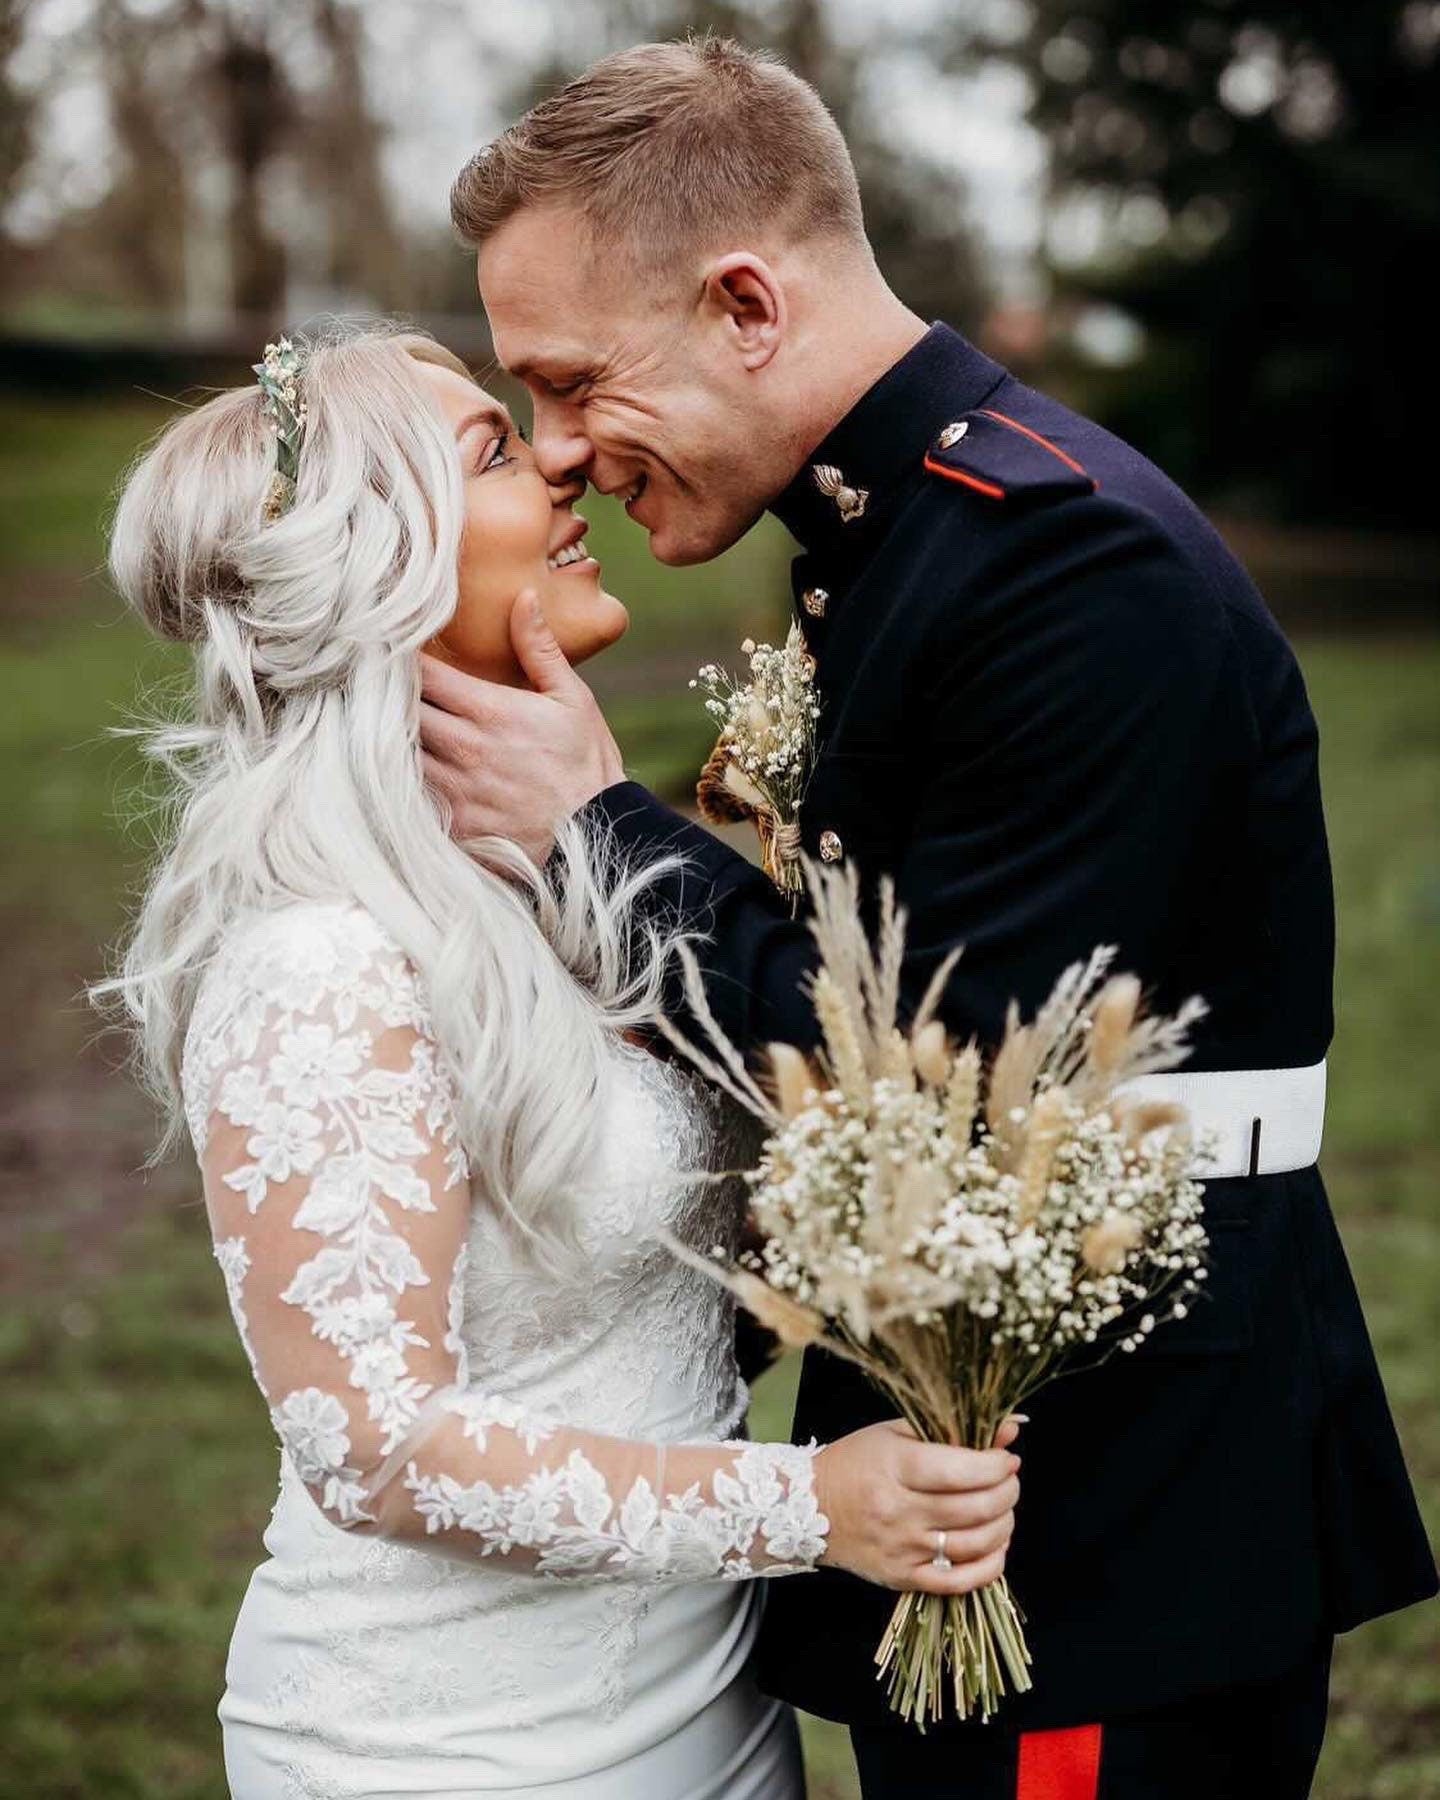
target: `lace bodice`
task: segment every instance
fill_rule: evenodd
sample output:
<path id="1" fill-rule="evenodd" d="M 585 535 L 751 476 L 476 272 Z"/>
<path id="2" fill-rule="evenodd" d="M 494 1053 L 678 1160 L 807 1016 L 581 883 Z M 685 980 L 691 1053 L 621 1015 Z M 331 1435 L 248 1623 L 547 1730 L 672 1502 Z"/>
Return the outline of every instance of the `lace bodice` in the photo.
<path id="1" fill-rule="evenodd" d="M 209 970 L 192 1020 L 182 1075 L 189 1121 L 231 1309 L 287 1460 L 329 1522 L 358 1534 L 501 1563 L 512 1572 L 639 1584 L 794 1573 L 823 1555 L 828 1521 L 817 1511 L 810 1450 L 708 1435 L 733 1431 L 734 1376 L 705 1281 L 680 1267 L 653 1238 L 660 1219 L 705 1247 L 733 1229 L 733 1217 L 717 1224 L 720 1190 L 675 1181 L 697 1143 L 671 1135 L 668 1169 L 626 1157 L 597 1158 L 594 1190 L 580 1196 L 583 1266 L 569 1283 L 544 1276 L 515 1244 L 499 1208 L 472 1190 L 456 1128 L 453 1092 L 414 967 L 366 912 L 343 904 L 297 906 L 257 917 L 233 933 Z M 615 1105 L 664 1106 L 694 1126 L 699 1100 L 675 1107 L 685 1078 L 617 1044 Z M 662 1144 L 667 1134 L 650 1128 L 615 1134 L 616 1143 Z M 627 1435 L 627 1424 L 657 1417 L 665 1431 Z"/>

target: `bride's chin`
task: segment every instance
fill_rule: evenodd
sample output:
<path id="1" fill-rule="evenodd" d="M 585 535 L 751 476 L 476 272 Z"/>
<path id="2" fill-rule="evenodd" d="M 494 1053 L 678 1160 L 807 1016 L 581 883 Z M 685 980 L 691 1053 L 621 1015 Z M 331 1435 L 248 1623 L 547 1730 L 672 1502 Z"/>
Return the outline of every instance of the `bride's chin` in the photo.
<path id="1" fill-rule="evenodd" d="M 626 634 L 630 621 L 628 611 L 621 602 L 601 590 L 593 604 L 588 604 L 583 614 L 573 614 L 557 632 L 558 640 L 572 666 L 587 662 L 608 650 Z"/>

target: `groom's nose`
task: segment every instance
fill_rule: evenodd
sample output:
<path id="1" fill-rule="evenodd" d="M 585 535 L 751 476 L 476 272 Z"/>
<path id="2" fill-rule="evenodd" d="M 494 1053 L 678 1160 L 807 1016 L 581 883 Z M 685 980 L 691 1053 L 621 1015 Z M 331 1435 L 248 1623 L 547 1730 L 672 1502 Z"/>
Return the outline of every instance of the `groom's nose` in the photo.
<path id="1" fill-rule="evenodd" d="M 583 429 L 581 409 L 537 398 L 534 403 L 532 447 L 539 470 L 552 487 L 563 487 L 578 480 L 583 486 L 594 457 L 594 445 Z"/>

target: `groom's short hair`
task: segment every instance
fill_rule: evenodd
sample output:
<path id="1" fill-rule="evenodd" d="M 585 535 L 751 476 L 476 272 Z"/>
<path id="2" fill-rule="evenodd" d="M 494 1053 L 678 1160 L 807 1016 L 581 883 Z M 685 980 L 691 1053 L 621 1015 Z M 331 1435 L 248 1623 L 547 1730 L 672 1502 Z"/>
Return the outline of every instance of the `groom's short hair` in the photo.
<path id="1" fill-rule="evenodd" d="M 865 241 L 856 175 L 843 136 L 815 90 L 771 55 L 716 36 L 677 42 L 644 44 L 608 56 L 526 113 L 516 124 L 477 153 L 456 178 L 451 191 L 451 218 L 462 239 L 477 247 L 522 207 L 565 203 L 580 210 L 597 245 L 621 242 L 644 264 L 653 268 L 724 234 L 778 224 L 794 239 L 841 237 Z"/>

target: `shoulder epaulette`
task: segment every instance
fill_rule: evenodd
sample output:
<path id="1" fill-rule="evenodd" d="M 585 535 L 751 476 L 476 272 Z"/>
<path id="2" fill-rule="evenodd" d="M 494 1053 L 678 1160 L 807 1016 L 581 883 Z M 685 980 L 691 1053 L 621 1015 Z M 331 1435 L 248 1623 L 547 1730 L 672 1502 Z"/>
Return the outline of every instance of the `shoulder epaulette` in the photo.
<path id="1" fill-rule="evenodd" d="M 927 471 L 998 502 L 1019 499 L 1028 500 L 1097 491 L 1098 483 L 1078 462 L 1045 436 L 1007 415 L 990 408 L 979 408 L 946 425 L 929 446 L 924 461 Z"/>

